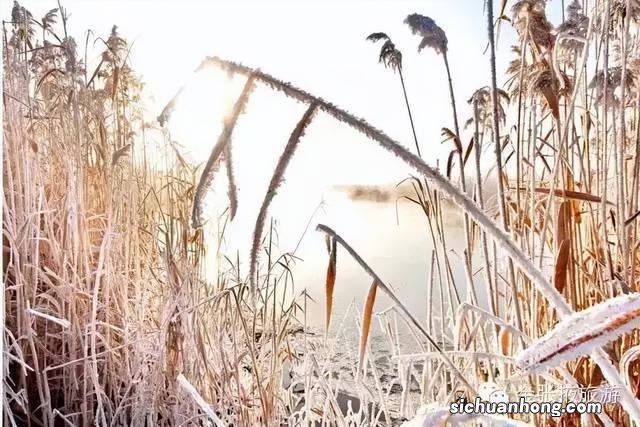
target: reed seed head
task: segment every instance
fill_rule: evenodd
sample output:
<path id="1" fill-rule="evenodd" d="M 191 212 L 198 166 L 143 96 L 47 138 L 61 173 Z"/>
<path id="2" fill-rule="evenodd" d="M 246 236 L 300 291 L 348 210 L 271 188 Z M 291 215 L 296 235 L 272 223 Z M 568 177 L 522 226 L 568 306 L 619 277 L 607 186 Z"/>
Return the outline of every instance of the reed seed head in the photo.
<path id="1" fill-rule="evenodd" d="M 432 48 L 438 53 L 445 55 L 447 53 L 448 45 L 446 34 L 442 28 L 438 26 L 432 18 L 415 13 L 414 13 L 407 16 L 404 22 L 408 25 L 414 35 L 418 35 L 422 37 L 422 39 L 418 47 L 419 52 L 426 47 Z"/>

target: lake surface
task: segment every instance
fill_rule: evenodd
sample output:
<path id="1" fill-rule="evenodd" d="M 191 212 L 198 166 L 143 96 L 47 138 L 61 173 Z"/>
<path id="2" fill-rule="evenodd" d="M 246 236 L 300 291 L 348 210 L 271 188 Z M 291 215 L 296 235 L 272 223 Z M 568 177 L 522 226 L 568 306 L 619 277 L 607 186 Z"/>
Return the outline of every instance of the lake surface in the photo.
<path id="1" fill-rule="evenodd" d="M 306 321 L 308 326 L 323 332 L 325 319 L 325 284 L 328 256 L 324 234 L 314 230 L 320 222 L 332 228 L 343 237 L 387 285 L 391 286 L 397 296 L 418 319 L 426 321 L 427 316 L 429 275 L 433 246 L 426 217 L 418 205 L 393 197 L 387 201 L 353 200 L 347 192 L 332 189 L 323 192 L 322 196 L 303 201 L 293 193 L 286 192 L 276 199 L 271 212 L 274 219 L 273 243 L 278 253 L 293 252 L 297 258 L 292 268 L 294 280 L 294 293 L 298 294 L 305 289 L 316 302 L 308 301 Z M 347 252 L 338 246 L 337 273 L 332 316 L 332 332 L 336 330 L 351 303 L 361 311 L 372 280 Z M 455 282 L 461 299 L 465 300 L 465 276 L 462 267 L 462 251 L 464 244 L 461 212 L 455 208 L 447 207 L 444 214 L 446 242 Z M 248 248 L 254 223 L 239 214 L 225 232 L 230 247 L 234 242 L 240 255 L 242 275 L 248 272 Z M 379 312 L 392 306 L 392 302 L 382 292 L 378 292 L 374 312 Z M 433 296 L 439 301 L 439 287 L 436 273 Z M 356 312 L 352 310 L 346 318 L 353 328 Z M 377 321 L 374 325 L 374 334 L 379 333 Z M 292 288 L 289 282 L 287 294 L 291 295 Z M 480 275 L 476 275 L 477 283 L 481 281 Z M 480 259 L 474 261 L 477 269 Z M 269 232 L 268 224 L 264 233 Z M 322 199 L 322 206 L 317 206 Z"/>
<path id="2" fill-rule="evenodd" d="M 386 284 L 391 286 L 400 300 L 420 319 L 426 319 L 429 275 L 433 246 L 428 227 L 427 219 L 419 207 L 408 202 L 400 202 L 396 210 L 395 202 L 352 201 L 346 194 L 335 193 L 330 196 L 326 208 L 327 216 L 322 222 L 331 227 L 345 239 Z M 324 321 L 325 277 L 328 259 L 325 242 L 320 233 L 311 232 L 300 247 L 298 255 L 304 260 L 296 268 L 297 278 L 319 304 L 309 307 L 308 318 L 314 326 L 321 326 Z M 372 281 L 363 269 L 339 246 L 337 261 L 337 276 L 334 294 L 334 315 L 336 320 L 342 318 L 348 306 L 353 302 L 361 309 Z M 447 216 L 447 240 L 453 264 L 457 267 L 463 245 L 461 217 L 455 212 Z M 382 311 L 393 303 L 380 291 L 373 311 Z M 464 272 L 459 268 L 454 268 L 455 282 L 464 284 Z"/>

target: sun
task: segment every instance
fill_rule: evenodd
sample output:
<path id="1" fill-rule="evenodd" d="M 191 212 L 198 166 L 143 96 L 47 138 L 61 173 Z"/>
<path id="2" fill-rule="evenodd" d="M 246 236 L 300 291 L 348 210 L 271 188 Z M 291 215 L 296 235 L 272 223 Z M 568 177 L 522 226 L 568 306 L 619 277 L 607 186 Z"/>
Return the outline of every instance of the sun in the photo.
<path id="1" fill-rule="evenodd" d="M 170 124 L 171 138 L 183 148 L 186 158 L 195 162 L 199 162 L 208 158 L 209 154 L 224 126 L 224 120 L 231 110 L 236 99 L 242 87 L 242 78 L 230 76 L 220 70 L 212 69 L 204 69 L 192 75 L 177 100 Z"/>

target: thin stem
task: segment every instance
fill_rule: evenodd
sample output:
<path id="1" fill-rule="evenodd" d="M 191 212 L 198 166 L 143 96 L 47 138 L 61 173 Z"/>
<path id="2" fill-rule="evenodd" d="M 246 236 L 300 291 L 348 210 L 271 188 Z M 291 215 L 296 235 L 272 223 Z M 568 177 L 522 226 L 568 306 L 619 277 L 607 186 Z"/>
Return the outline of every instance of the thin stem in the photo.
<path id="1" fill-rule="evenodd" d="M 447 74 L 449 91 L 454 122 L 454 129 L 456 134 L 460 139 L 460 132 L 458 118 L 457 110 L 454 92 L 452 80 L 448 58 L 446 51 L 443 53 L 443 57 Z"/>
<path id="2" fill-rule="evenodd" d="M 491 86 L 492 116 L 493 134 L 495 150 L 498 191 L 498 198 L 500 215 L 505 232 L 509 230 L 509 221 L 506 208 L 503 177 L 502 152 L 500 137 L 499 106 L 498 102 L 496 70 L 496 59 L 494 33 L 493 0 L 487 0 L 487 24 L 490 52 Z M 522 330 L 523 324 L 521 310 L 517 300 L 517 288 L 513 263 L 509 259 L 508 271 L 512 293 L 514 300 L 514 306 L 518 328 Z"/>
<path id="3" fill-rule="evenodd" d="M 496 59 L 494 33 L 493 20 L 494 22 L 493 5 L 493 0 L 487 0 L 487 26 L 490 50 L 491 90 L 492 112 L 493 137 L 495 148 L 497 178 L 500 215 L 504 229 L 508 231 L 508 220 L 504 195 L 503 169 L 502 158 L 502 149 L 500 139 L 499 117 L 497 88 L 496 65 Z"/>
<path id="4" fill-rule="evenodd" d="M 417 152 L 418 157 L 422 158 L 416 134 L 414 123 L 410 106 L 404 81 L 404 79 L 401 67 L 398 67 L 398 72 L 400 79 L 402 87 L 405 102 L 409 118 L 413 136 Z"/>

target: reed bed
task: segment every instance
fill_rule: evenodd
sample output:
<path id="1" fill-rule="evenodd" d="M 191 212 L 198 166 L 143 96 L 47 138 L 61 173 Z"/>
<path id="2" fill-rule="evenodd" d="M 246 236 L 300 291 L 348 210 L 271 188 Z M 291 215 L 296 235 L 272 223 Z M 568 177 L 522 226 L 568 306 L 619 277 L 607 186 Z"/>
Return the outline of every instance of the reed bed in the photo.
<path id="1" fill-rule="evenodd" d="M 203 230 L 190 227 L 192 205 L 199 173 L 185 161 L 165 130 L 143 120 L 140 79 L 128 65 L 129 44 L 114 30 L 104 42 L 98 68 L 86 70 L 74 40 L 66 35 L 67 11 L 54 8 L 40 23 L 25 8 L 15 5 L 11 22 L 5 23 L 4 128 L 3 257 L 5 296 L 3 424 L 8 425 L 190 425 L 194 424 L 237 425 L 269 424 L 287 412 L 288 392 L 281 387 L 282 361 L 297 354 L 290 346 L 291 331 L 297 328 L 298 298 L 285 306 L 272 289 L 292 281 L 285 273 L 291 258 L 285 255 L 260 268 L 272 276 L 264 279 L 265 295 L 260 309 L 247 305 L 248 285 L 234 264 L 219 262 L 214 283 L 204 281 L 205 259 L 216 259 L 216 248 L 205 248 Z M 215 257 L 206 258 L 209 249 Z"/>
<path id="2" fill-rule="evenodd" d="M 215 57 L 205 58 L 196 73 L 215 68 L 247 79 L 243 91 L 225 119 L 223 130 L 203 169 L 187 163 L 165 129 L 182 89 L 153 123 L 144 119 L 141 80 L 128 65 L 129 46 L 114 27 L 97 67 L 89 71 L 67 29 L 67 11 L 58 7 L 39 20 L 16 3 L 10 22 L 4 22 L 3 266 L 5 287 L 4 422 L 8 425 L 400 425 L 445 425 L 457 422 L 491 422 L 497 425 L 631 425 L 640 422 L 639 294 L 638 235 L 640 168 L 640 5 L 634 0 L 573 0 L 555 26 L 548 20 L 545 0 L 523 0 L 495 5 L 489 0 L 486 9 L 490 82 L 467 97 L 472 117 L 460 118 L 450 57 L 458 54 L 434 19 L 415 13 L 406 17 L 407 30 L 415 34 L 417 51 L 432 49 L 443 58 L 453 126 L 441 130 L 452 150 L 442 171 L 421 159 L 421 140 L 401 143 L 350 112 L 259 69 Z M 322 113 L 353 129 L 405 163 L 412 194 L 403 197 L 424 214 L 424 228 L 433 246 L 428 281 L 411 285 L 426 289 L 427 319 L 418 319 L 365 258 L 329 225 L 318 224 L 316 237 L 328 240 L 325 337 L 311 334 L 304 319 L 309 295 L 294 288 L 291 267 L 296 255 L 275 250 L 269 209 L 306 132 L 313 132 L 313 119 Z M 204 198 L 223 167 L 227 172 L 229 211 L 217 220 L 219 239 L 238 211 L 231 146 L 235 127 L 256 86 L 265 86 L 306 106 L 275 166 L 254 227 L 248 272 L 240 271 L 240 261 L 205 243 Z M 590 392 L 615 387 L 620 398 L 606 403 L 600 414 L 512 414 L 508 417 L 449 417 L 447 405 L 461 397 L 483 396 L 490 383 L 512 399 L 544 390 Z M 332 298 L 340 282 L 341 257 L 352 257 L 372 279 L 362 286 L 362 310 L 352 305 L 360 337 L 349 338 L 346 317 L 336 324 Z M 386 33 L 376 32 L 366 39 L 383 43 L 378 60 L 400 77 L 410 127 L 419 116 L 411 109 L 400 49 Z M 496 68 L 497 26 L 513 25 L 519 38 L 504 76 Z M 453 202 L 461 208 L 465 252 L 453 257 L 444 224 Z M 394 304 L 376 313 L 374 303 L 383 292 Z M 371 330 L 378 325 L 387 342 L 372 344 Z M 214 275 L 204 273 L 209 253 L 216 259 Z M 463 284 L 453 278 L 456 268 L 465 272 Z M 338 370 L 338 359 L 354 361 Z M 417 351 L 406 351 L 407 336 Z"/>

